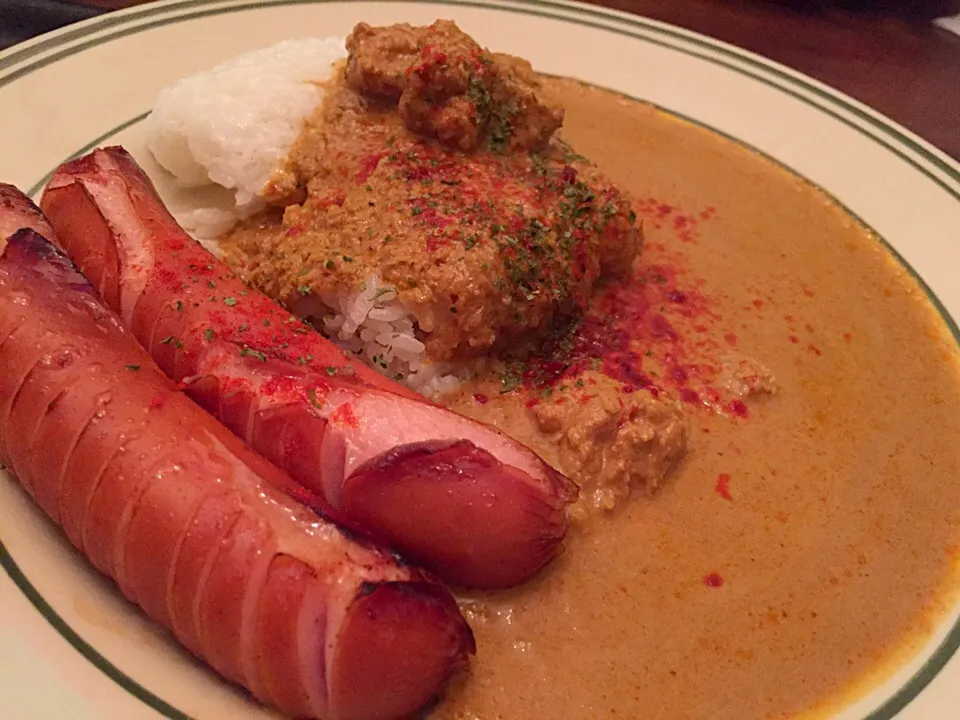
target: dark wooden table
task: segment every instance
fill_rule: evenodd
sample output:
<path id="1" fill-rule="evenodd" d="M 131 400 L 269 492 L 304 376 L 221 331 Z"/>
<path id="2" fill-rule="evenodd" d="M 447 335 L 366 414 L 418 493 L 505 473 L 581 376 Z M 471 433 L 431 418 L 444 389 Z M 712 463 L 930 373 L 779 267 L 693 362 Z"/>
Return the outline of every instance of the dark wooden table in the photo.
<path id="1" fill-rule="evenodd" d="M 732 43 L 799 70 L 854 97 L 910 129 L 960 161 L 960 37 L 931 23 L 933 18 L 960 13 L 960 2 L 896 2 L 839 2 L 750 0 L 600 0 L 599 4 L 665 21 Z"/>
<path id="2" fill-rule="evenodd" d="M 593 0 L 599 4 L 665 21 L 727 41 L 795 68 L 845 92 L 903 124 L 955 158 L 960 159 L 960 37 L 932 25 L 933 17 L 960 13 L 960 0 Z M 138 4 L 138 0 L 0 0 L 0 45 L 15 41 L 114 7 Z"/>

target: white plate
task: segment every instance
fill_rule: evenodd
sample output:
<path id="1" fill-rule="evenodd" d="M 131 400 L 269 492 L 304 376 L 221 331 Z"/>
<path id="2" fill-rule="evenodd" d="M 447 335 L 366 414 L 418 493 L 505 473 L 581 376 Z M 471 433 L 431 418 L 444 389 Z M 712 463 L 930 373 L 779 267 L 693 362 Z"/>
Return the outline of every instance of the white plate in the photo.
<path id="1" fill-rule="evenodd" d="M 142 121 L 159 87 L 245 50 L 304 35 L 344 35 L 356 21 L 429 23 L 439 16 L 453 18 L 484 44 L 527 57 L 541 70 L 576 77 L 650 101 L 756 147 L 829 191 L 884 238 L 923 280 L 955 335 L 960 336 L 949 315 L 960 318 L 960 166 L 928 144 L 862 105 L 802 75 L 725 44 L 660 23 L 585 6 L 541 1 L 340 3 L 323 1 L 173 0 L 94 19 L 18 46 L 0 56 L 0 178 L 36 193 L 59 162 L 105 143 L 123 143 L 142 159 Z M 266 718 L 272 713 L 253 707 L 184 654 L 84 563 L 11 480 L 0 477 L 0 618 L 0 718 L 22 720 L 53 718 Z M 951 659 L 960 641 L 959 606 L 938 628 L 920 653 L 840 716 L 844 718 L 939 720 L 957 717 L 960 704 L 960 659 Z"/>

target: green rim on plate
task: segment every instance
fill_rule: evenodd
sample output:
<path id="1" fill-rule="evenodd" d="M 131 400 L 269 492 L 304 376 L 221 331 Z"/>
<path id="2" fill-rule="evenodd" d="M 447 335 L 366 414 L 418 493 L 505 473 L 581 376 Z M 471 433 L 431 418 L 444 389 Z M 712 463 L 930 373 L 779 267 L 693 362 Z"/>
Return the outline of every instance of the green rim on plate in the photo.
<path id="1" fill-rule="evenodd" d="M 705 60 L 772 87 L 819 110 L 870 139 L 924 175 L 960 203 L 960 170 L 955 163 L 877 114 L 795 72 L 747 52 L 695 33 L 639 17 L 584 5 L 546 0 L 513 0 L 509 2 L 465 0 L 418 0 L 418 4 L 461 6 L 541 17 L 615 33 Z M 0 89 L 32 73 L 97 45 L 158 27 L 200 18 L 277 6 L 337 3 L 341 0 L 172 0 L 94 18 L 0 53 Z M 73 630 L 30 582 L 0 540 L 0 565 L 33 606 L 70 645 L 114 682 L 161 715 L 172 720 L 191 720 L 188 716 L 122 672 Z M 960 646 L 960 619 L 913 677 L 863 720 L 890 720 L 908 705 L 935 678 Z M 931 289 L 895 249 L 874 232 L 889 253 L 912 274 L 960 345 L 960 328 Z M 146 118 L 146 111 L 101 134 L 65 159 L 81 156 Z M 667 112 L 721 134 L 784 166 L 752 146 L 695 120 L 662 108 Z M 53 173 L 52 169 L 28 191 L 31 196 L 38 194 Z M 831 198 L 851 216 L 867 225 L 835 198 Z M 802 176 L 786 166 L 792 174 Z"/>

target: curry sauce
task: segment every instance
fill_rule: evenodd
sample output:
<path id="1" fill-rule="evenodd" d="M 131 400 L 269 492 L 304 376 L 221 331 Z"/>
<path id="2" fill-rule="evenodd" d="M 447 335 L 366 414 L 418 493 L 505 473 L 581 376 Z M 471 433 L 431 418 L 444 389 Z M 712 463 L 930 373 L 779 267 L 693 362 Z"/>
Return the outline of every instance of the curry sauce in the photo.
<path id="1" fill-rule="evenodd" d="M 960 352 L 915 280 L 862 225 L 822 191 L 741 145 L 645 104 L 570 80 L 528 77 L 513 69 L 543 96 L 529 110 L 549 126 L 563 108 L 563 124 L 542 160 L 543 134 L 530 133 L 532 145 L 480 160 L 489 179 L 515 161 L 509 181 L 536 188 L 536 177 L 587 183 L 590 195 L 608 197 L 588 210 L 619 224 L 620 246 L 601 230 L 571 303 L 540 304 L 564 268 L 498 289 L 495 279 L 511 256 L 489 231 L 470 246 L 469 234 L 440 249 L 446 276 L 401 238 L 377 235 L 372 264 L 404 274 L 392 280 L 408 304 L 435 308 L 418 316 L 440 359 L 482 356 L 471 377 L 441 402 L 521 439 L 582 487 L 565 554 L 534 581 L 508 592 L 462 594 L 462 607 L 477 637 L 478 653 L 472 669 L 433 711 L 448 720 L 638 718 L 736 720 L 795 716 L 826 707 L 927 632 L 951 599 L 960 530 Z M 423 242 L 422 220 L 446 211 L 409 200 L 438 192 L 438 205 L 460 201 L 460 179 L 480 166 L 443 168 L 450 153 L 434 156 L 408 147 L 395 111 L 363 105 L 341 83 L 302 137 L 296 169 L 274 189 L 289 202 L 284 214 L 250 223 L 228 240 L 227 258 L 268 293 L 288 301 L 300 291 L 332 294 L 340 284 L 363 282 L 352 244 L 373 247 L 364 233 L 373 218 L 403 211 L 408 243 Z M 326 152 L 355 152 L 330 141 L 336 126 L 388 147 L 359 184 L 353 176 L 349 198 L 322 206 L 331 177 Z M 358 60 L 345 72 L 401 99 L 405 90 Z M 444 126 L 429 125 L 437 143 L 483 143 L 445 115 Z M 406 173 L 408 195 L 386 211 L 377 203 L 397 186 L 397 173 Z M 422 93 L 407 104 L 419 123 L 425 118 Z M 518 358 L 504 353 L 522 340 L 528 353 Z M 643 252 L 636 255 L 634 225 L 644 233 Z M 360 154 L 342 167 L 366 167 Z M 468 294 L 475 313 L 459 311 Z M 621 272 L 601 273 L 603 263 L 617 265 Z M 497 302 L 510 296 L 508 313 Z"/>
<path id="2" fill-rule="evenodd" d="M 688 455 L 653 499 L 635 496 L 611 513 L 586 516 L 575 529 L 559 562 L 530 585 L 507 593 L 477 596 L 465 603 L 480 648 L 473 674 L 436 712 L 440 718 L 635 718 L 736 720 L 796 716 L 830 706 L 857 684 L 886 670 L 885 661 L 916 645 L 945 611 L 955 586 L 960 494 L 960 367 L 956 343 L 917 284 L 872 235 L 822 192 L 760 155 L 692 124 L 610 92 L 560 80 L 554 86 L 567 111 L 563 136 L 637 199 L 648 240 L 640 263 L 674 267 L 681 275 L 680 285 L 712 296 L 712 314 L 698 319 L 703 332 L 762 360 L 776 375 L 780 392 L 752 405 L 746 415 L 713 412 L 694 402 L 684 403 L 691 433 Z M 466 389 L 453 406 L 502 426 L 544 453 L 554 450 L 515 420 L 521 407 L 485 412 Z"/>

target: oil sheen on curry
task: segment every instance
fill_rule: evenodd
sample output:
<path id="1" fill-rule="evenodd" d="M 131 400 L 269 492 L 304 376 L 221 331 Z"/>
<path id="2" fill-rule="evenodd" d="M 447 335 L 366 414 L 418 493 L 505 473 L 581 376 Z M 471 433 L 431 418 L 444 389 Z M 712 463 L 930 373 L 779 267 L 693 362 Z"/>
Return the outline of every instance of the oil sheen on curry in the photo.
<path id="1" fill-rule="evenodd" d="M 337 336 L 344 296 L 367 292 L 381 319 L 406 318 L 423 356 L 404 366 L 377 335 L 367 361 L 398 378 L 430 368 L 447 382 L 424 386 L 438 402 L 498 427 L 531 447 L 581 486 L 565 554 L 532 582 L 511 591 L 460 596 L 479 648 L 473 668 L 434 709 L 435 717 L 466 720 L 626 717 L 738 720 L 822 713 L 875 679 L 921 642 L 953 596 L 960 489 L 960 377 L 957 345 L 917 284 L 870 233 L 817 188 L 734 142 L 639 102 L 570 80 L 537 76 L 524 60 L 485 51 L 449 22 L 427 28 L 358 26 L 348 41 L 349 58 L 270 190 L 275 208 L 247 222 L 222 241 L 227 259 L 251 281 Z"/>

